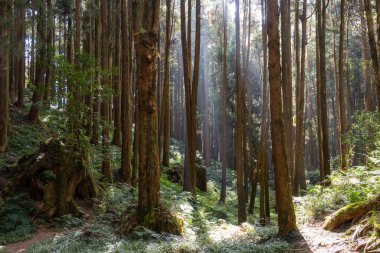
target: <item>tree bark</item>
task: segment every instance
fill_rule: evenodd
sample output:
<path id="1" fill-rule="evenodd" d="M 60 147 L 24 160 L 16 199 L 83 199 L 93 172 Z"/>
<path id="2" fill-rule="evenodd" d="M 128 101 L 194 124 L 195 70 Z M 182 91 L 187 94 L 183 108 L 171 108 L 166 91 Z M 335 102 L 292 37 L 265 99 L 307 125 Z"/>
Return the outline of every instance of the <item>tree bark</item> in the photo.
<path id="1" fill-rule="evenodd" d="M 108 55 L 108 24 L 107 20 L 108 12 L 107 8 L 108 8 L 106 0 L 101 0 L 100 8 L 101 10 L 101 25 L 102 29 L 101 42 L 101 68 L 103 72 L 101 79 L 101 83 L 103 90 L 101 106 L 102 126 L 103 124 L 102 137 L 102 153 L 103 157 L 102 164 L 102 171 L 104 176 L 107 180 L 111 180 L 112 176 L 111 166 L 110 161 L 110 146 L 109 135 L 110 129 L 108 121 L 109 121 L 109 100 L 104 92 L 109 90 L 110 86 L 108 77 L 106 72 L 108 71 L 109 58 Z"/>
<path id="2" fill-rule="evenodd" d="M 116 8 L 115 21 L 115 40 L 114 49 L 113 64 L 113 68 L 118 70 L 113 77 L 113 111 L 114 127 L 113 144 L 117 146 L 121 147 L 122 143 L 121 140 L 122 136 L 121 123 L 122 118 L 121 117 L 121 87 L 120 83 L 121 79 L 121 75 L 120 52 L 121 21 L 121 4 L 118 0 L 115 7 Z M 128 31 L 123 31 L 126 32 Z"/>
<path id="3" fill-rule="evenodd" d="M 340 123 L 341 145 L 340 143 L 341 149 L 341 169 L 346 170 L 348 165 L 347 162 L 348 147 L 342 138 L 345 134 L 347 130 L 346 115 L 346 106 L 344 98 L 344 61 L 343 57 L 344 43 L 345 21 L 345 16 L 344 18 L 345 10 L 345 0 L 341 0 L 340 23 L 340 36 L 339 40 L 338 73 L 338 82 L 339 104 L 339 115 Z"/>
<path id="4" fill-rule="evenodd" d="M 222 164 L 222 174 L 221 189 L 220 202 L 225 204 L 226 194 L 226 183 L 227 161 L 227 111 L 226 113 L 227 107 L 227 45 L 227 7 L 226 0 L 222 0 L 223 4 L 223 55 L 222 76 L 221 99 L 221 122 L 220 126 L 221 136 L 221 149 L 220 156 Z"/>
<path id="5" fill-rule="evenodd" d="M 132 5 L 133 9 L 133 27 L 136 55 L 136 81 L 139 121 L 138 125 L 140 129 L 139 140 L 139 159 L 138 210 L 140 218 L 142 218 L 159 206 L 160 194 L 160 165 L 158 141 L 157 101 L 156 96 L 156 89 L 153 81 L 156 73 L 156 60 L 158 56 L 157 42 L 159 38 L 159 22 L 160 0 L 146 0 L 144 1 L 134 1 Z"/>
<path id="6" fill-rule="evenodd" d="M 200 46 L 200 0 L 196 0 L 196 27 L 195 44 L 194 67 L 193 77 L 191 79 L 191 43 L 189 43 L 191 39 L 191 25 L 188 28 L 188 35 L 186 35 L 186 28 L 185 21 L 186 17 L 185 10 L 185 0 L 181 0 L 181 31 L 182 53 L 184 69 L 185 100 L 186 110 L 187 143 L 184 176 L 184 190 L 192 192 L 195 197 L 196 191 L 196 132 L 197 120 L 196 116 L 197 108 L 198 83 L 199 79 Z M 188 24 L 191 24 L 191 9 L 189 9 L 188 12 L 189 16 Z M 189 7 L 191 7 L 191 2 L 188 1 Z"/>
<path id="7" fill-rule="evenodd" d="M 285 140 L 288 162 L 289 175 L 293 175 L 294 167 L 293 140 L 293 118 L 292 114 L 293 110 L 292 93 L 292 64 L 291 39 L 291 35 L 290 0 L 280 0 L 281 24 L 281 42 L 282 64 L 282 86 L 283 106 L 284 118 L 285 136 Z M 298 1 L 296 1 L 296 19 L 295 21 L 296 37 L 299 41 L 298 28 Z M 296 64 L 297 71 L 296 72 L 298 77 L 299 69 L 299 64 Z M 296 58 L 298 63 L 299 56 Z M 298 78 L 297 79 L 298 84 Z"/>
<path id="8" fill-rule="evenodd" d="M 19 15 L 18 19 L 17 40 L 18 53 L 17 64 L 17 77 L 18 75 L 17 84 L 17 99 L 16 106 L 23 108 L 24 106 L 24 102 L 25 80 L 25 3 L 19 3 L 18 8 Z"/>
<path id="9" fill-rule="evenodd" d="M 9 18 L 10 6 L 10 1 L 4 1 L 0 3 L 0 17 L 1 21 L 0 37 L 0 41 L 2 41 L 0 45 L 0 155 L 2 155 L 6 150 L 8 142 L 9 113 L 8 103 L 9 99 L 9 83 L 8 76 L 9 57 L 9 53 L 8 44 L 3 42 L 8 42 L 9 36 L 8 30 L 6 25 Z"/>
<path id="10" fill-rule="evenodd" d="M 122 53 L 121 64 L 121 102 L 121 115 L 122 147 L 121 170 L 121 179 L 131 185 L 131 133 L 132 119 L 131 115 L 132 109 L 131 99 L 132 95 L 132 89 L 131 76 L 130 74 L 132 70 L 132 46 L 130 41 L 132 36 L 131 29 L 132 28 L 128 21 L 128 19 L 130 4 L 128 0 L 123 0 L 121 3 L 121 44 L 122 48 L 121 49 Z"/>
<path id="11" fill-rule="evenodd" d="M 277 206 L 278 216 L 279 235 L 286 235 L 297 230 L 294 208 L 292 200 L 291 189 L 289 179 L 289 174 L 285 144 L 283 114 L 282 109 L 281 86 L 280 75 L 281 77 L 280 52 L 279 24 L 278 5 L 277 0 L 268 0 L 268 11 L 267 16 L 268 28 L 269 70 L 270 98 L 271 124 L 272 154 L 274 166 L 275 178 L 276 202 Z"/>
<path id="12" fill-rule="evenodd" d="M 375 82 L 377 98 L 377 106 L 378 106 L 377 110 L 380 111 L 380 75 L 379 62 L 379 58 L 378 53 L 380 49 L 377 48 L 374 30 L 374 26 L 370 0 L 363 0 L 364 2 L 364 9 L 366 14 L 367 22 L 367 30 L 369 39 L 369 43 L 371 51 L 372 64 L 375 75 Z M 378 19 L 379 17 L 379 12 L 378 14 Z M 379 4 L 377 4 L 378 8 Z"/>
<path id="13" fill-rule="evenodd" d="M 239 4 L 239 0 L 235 0 L 235 19 L 236 41 L 236 80 L 237 106 L 236 129 L 236 145 L 235 143 L 236 159 L 235 163 L 237 182 L 238 208 L 238 223 L 241 224 L 247 220 L 245 208 L 245 200 L 243 184 L 243 129 L 243 121 L 242 117 L 244 112 L 243 96 L 242 91 L 242 86 L 240 78 L 241 71 L 240 66 L 240 24 L 239 11 L 240 13 Z"/>
<path id="14" fill-rule="evenodd" d="M 162 163 L 165 166 L 169 166 L 169 159 L 170 137 L 170 113 L 171 115 L 170 108 L 170 55 L 172 32 L 172 28 L 173 28 L 171 12 L 172 12 L 172 0 L 166 0 L 166 31 L 165 46 L 164 79 L 164 86 L 162 106 L 162 116 L 163 118 L 161 122 L 162 126 L 161 127 L 162 132 L 161 135 L 163 139 L 162 143 L 163 147 Z"/>
<path id="15" fill-rule="evenodd" d="M 42 99 L 44 83 L 45 67 L 46 45 L 45 46 L 46 38 L 46 0 L 41 0 L 38 4 L 37 27 L 37 42 L 36 48 L 37 46 L 36 63 L 35 73 L 34 86 L 35 90 L 34 90 L 32 98 L 32 105 L 28 117 L 30 121 L 38 121 L 39 119 L 40 107 L 40 103 Z"/>

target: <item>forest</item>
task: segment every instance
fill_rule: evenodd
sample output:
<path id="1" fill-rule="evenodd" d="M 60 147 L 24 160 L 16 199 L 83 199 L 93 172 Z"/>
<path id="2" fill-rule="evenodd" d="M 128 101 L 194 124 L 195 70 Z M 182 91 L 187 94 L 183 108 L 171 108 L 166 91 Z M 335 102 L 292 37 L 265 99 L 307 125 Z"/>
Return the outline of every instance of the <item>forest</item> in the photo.
<path id="1" fill-rule="evenodd" d="M 0 0 L 0 253 L 80 253 L 84 252 L 189 253 L 279 253 L 283 252 L 318 253 L 380 252 L 380 0 Z"/>

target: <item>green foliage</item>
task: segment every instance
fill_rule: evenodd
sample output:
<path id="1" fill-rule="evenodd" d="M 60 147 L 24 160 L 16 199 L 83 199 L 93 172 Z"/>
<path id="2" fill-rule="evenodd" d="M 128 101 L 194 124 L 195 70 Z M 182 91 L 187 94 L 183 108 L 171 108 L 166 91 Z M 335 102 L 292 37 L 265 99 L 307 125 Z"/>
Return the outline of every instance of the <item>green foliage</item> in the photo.
<path id="1" fill-rule="evenodd" d="M 73 216 L 70 214 L 66 215 L 62 215 L 64 216 L 54 218 L 52 222 L 53 227 L 57 229 L 63 229 L 67 230 L 73 228 L 81 226 L 84 224 L 84 220 L 81 218 Z"/>
<path id="2" fill-rule="evenodd" d="M 317 185 L 311 188 L 300 206 L 301 211 L 303 211 L 305 215 L 299 215 L 299 217 L 314 218 L 321 218 L 325 215 L 333 212 L 350 203 L 354 203 L 375 197 L 380 190 L 380 173 L 376 167 L 356 166 L 344 171 L 334 171 L 331 176 L 331 187 L 324 187 Z"/>
<path id="3" fill-rule="evenodd" d="M 0 244 L 7 244 L 18 241 L 24 240 L 30 237 L 34 231 L 35 227 L 30 217 L 34 212 L 34 204 L 30 199 L 28 194 L 21 194 L 6 198 L 0 207 Z"/>

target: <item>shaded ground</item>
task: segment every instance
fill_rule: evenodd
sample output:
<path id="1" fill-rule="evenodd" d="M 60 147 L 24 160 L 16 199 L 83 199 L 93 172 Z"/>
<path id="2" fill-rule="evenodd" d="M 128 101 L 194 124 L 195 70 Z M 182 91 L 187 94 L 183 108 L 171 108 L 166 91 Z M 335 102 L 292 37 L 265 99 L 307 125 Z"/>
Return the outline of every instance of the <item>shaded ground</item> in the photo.
<path id="1" fill-rule="evenodd" d="M 46 241 L 55 237 L 56 236 L 61 236 L 68 232 L 66 231 L 43 228 L 39 228 L 32 236 L 33 237 L 25 241 L 10 244 L 5 247 L 5 252 L 8 253 L 17 253 L 26 252 L 32 245 Z"/>

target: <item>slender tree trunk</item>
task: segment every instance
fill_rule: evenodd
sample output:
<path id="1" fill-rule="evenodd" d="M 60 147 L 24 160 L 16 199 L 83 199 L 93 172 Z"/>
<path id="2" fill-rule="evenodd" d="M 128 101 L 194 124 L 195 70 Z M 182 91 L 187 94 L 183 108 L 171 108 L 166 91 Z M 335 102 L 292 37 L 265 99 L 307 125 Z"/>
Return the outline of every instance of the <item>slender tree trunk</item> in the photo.
<path id="1" fill-rule="evenodd" d="M 132 36 L 131 29 L 128 19 L 130 4 L 128 0 L 122 0 L 120 13 L 121 17 L 121 49 L 122 53 L 120 69 L 121 73 L 121 115 L 122 147 L 121 170 L 121 179 L 131 185 L 131 132 L 132 120 L 131 113 L 132 109 L 131 102 L 132 93 L 131 76 L 131 63 L 132 45 L 130 45 L 130 36 Z"/>
<path id="2" fill-rule="evenodd" d="M 95 145 L 99 144 L 99 135 L 100 113 L 100 74 L 98 70 L 95 74 L 94 91 L 94 99 L 92 111 L 93 111 L 93 117 L 92 122 L 93 120 L 92 129 L 92 134 L 91 143 Z M 99 0 L 95 0 L 95 4 L 98 10 L 95 16 L 95 57 L 96 65 L 98 68 L 98 62 L 100 62 L 101 54 L 101 24 L 100 7 Z"/>
<path id="3" fill-rule="evenodd" d="M 48 106 L 50 105 L 51 98 L 52 84 L 52 67 L 53 69 L 52 63 L 54 55 L 54 47 L 53 43 L 54 29 L 54 18 L 52 2 L 51 0 L 47 0 L 47 28 L 46 45 L 47 49 L 46 66 L 46 70 L 44 90 L 44 94 L 43 101 L 44 99 L 44 104 Z"/>
<path id="4" fill-rule="evenodd" d="M 102 152 L 103 156 L 102 167 L 103 174 L 107 180 L 111 180 L 112 176 L 111 166 L 110 161 L 110 146 L 109 135 L 110 129 L 108 121 L 109 121 L 109 100 L 106 95 L 104 91 L 108 91 L 110 87 L 109 81 L 107 73 L 103 73 L 101 80 L 101 84 L 103 89 L 101 108 L 102 123 L 103 127 L 102 134 Z M 102 29 L 101 44 L 101 68 L 103 72 L 108 72 L 108 62 L 109 58 L 108 53 L 108 25 L 107 18 L 108 8 L 106 0 L 101 0 L 101 25 Z"/>
<path id="5" fill-rule="evenodd" d="M 40 103 L 42 99 L 44 82 L 45 67 L 46 45 L 45 46 L 46 38 L 46 0 L 41 0 L 38 4 L 37 29 L 37 47 L 35 75 L 34 85 L 35 89 L 33 93 L 32 100 L 32 105 L 28 116 L 29 120 L 34 121 L 39 120 L 40 107 Z"/>
<path id="6" fill-rule="evenodd" d="M 320 60 L 320 82 L 321 116 L 322 145 L 323 160 L 323 164 L 324 174 L 325 178 L 331 174 L 330 169 L 329 141 L 328 126 L 327 103 L 327 96 L 326 87 L 327 83 L 326 72 L 326 28 L 326 0 L 322 0 L 321 13 L 320 18 L 321 16 L 321 24 L 319 32 L 319 38 Z"/>
<path id="7" fill-rule="evenodd" d="M 202 73 L 203 89 L 202 93 L 203 99 L 203 106 L 204 104 L 203 113 L 203 146 L 202 144 L 203 150 L 203 155 L 205 162 L 205 164 L 209 165 L 211 161 L 210 140 L 210 133 L 209 112 L 209 102 L 208 81 L 209 83 L 208 76 L 208 66 L 207 53 L 206 46 L 202 46 L 202 55 L 203 75 Z"/>
<path id="8" fill-rule="evenodd" d="M 374 30 L 374 26 L 370 0 L 364 0 L 364 8 L 366 13 L 367 23 L 367 30 L 369 39 L 369 43 L 371 51 L 372 64 L 375 75 L 375 82 L 377 98 L 377 103 L 378 107 L 377 110 L 380 111 L 380 76 L 379 61 L 378 50 L 380 51 L 380 47 L 379 49 L 377 48 Z M 379 17 L 379 12 L 378 14 L 378 19 Z M 378 8 L 379 4 L 377 4 Z"/>
<path id="9" fill-rule="evenodd" d="M 247 220 L 245 208 L 245 200 L 243 184 L 243 149 L 243 117 L 242 119 L 244 107 L 243 101 L 242 86 L 240 78 L 240 20 L 239 15 L 240 11 L 239 6 L 239 0 L 235 0 L 235 19 L 236 41 L 236 82 L 237 102 L 236 133 L 236 145 L 235 143 L 236 159 L 235 163 L 237 182 L 238 208 L 238 219 L 239 225 Z"/>
<path id="10" fill-rule="evenodd" d="M 16 106 L 23 108 L 24 106 L 24 102 L 25 80 L 25 3 L 19 3 L 18 7 L 19 17 L 18 23 L 17 38 L 18 43 L 17 48 L 18 46 L 17 69 L 17 73 L 18 77 L 17 88 L 18 92 L 17 95 L 17 99 Z"/>
<path id="11" fill-rule="evenodd" d="M 347 169 L 347 159 L 348 147 L 342 138 L 345 134 L 347 129 L 346 120 L 346 106 L 344 98 L 344 65 L 343 67 L 344 61 L 343 57 L 344 43 L 345 21 L 345 16 L 344 18 L 345 10 L 345 0 L 341 0 L 340 23 L 340 27 L 339 50 L 339 54 L 338 59 L 339 57 L 338 70 L 338 82 L 339 104 L 339 115 L 340 123 L 341 145 L 341 167 L 343 170 Z"/>
<path id="12" fill-rule="evenodd" d="M 136 55 L 136 82 L 139 119 L 138 125 L 140 129 L 139 140 L 139 160 L 138 209 L 140 218 L 143 218 L 146 214 L 151 212 L 158 207 L 160 198 L 160 166 L 158 138 L 157 103 L 155 86 L 153 81 L 156 73 L 156 59 L 158 56 L 157 42 L 159 38 L 159 22 L 160 0 L 150 1 L 138 1 L 133 2 L 133 27 Z"/>
<path id="13" fill-rule="evenodd" d="M 292 199 L 289 172 L 288 167 L 286 150 L 285 145 L 283 116 L 282 109 L 281 86 L 280 75 L 281 75 L 280 52 L 279 24 L 278 5 L 277 0 L 268 0 L 268 11 L 267 15 L 268 29 L 269 68 L 270 100 L 271 122 L 272 153 L 275 175 L 276 205 L 277 205 L 279 233 L 281 235 L 286 235 L 297 230 L 295 215 Z"/>
<path id="14" fill-rule="evenodd" d="M 220 202 L 225 204 L 226 194 L 226 183 L 227 161 L 227 111 L 226 113 L 227 107 L 227 45 L 227 7 L 226 0 L 222 0 L 223 4 L 223 55 L 222 76 L 221 99 L 221 122 L 220 126 L 221 136 L 221 149 L 220 156 L 222 164 L 222 176 L 221 189 Z"/>
<path id="15" fill-rule="evenodd" d="M 373 107 L 374 104 L 372 100 L 373 96 L 372 95 L 372 83 L 371 79 L 370 52 L 368 48 L 367 33 L 367 29 L 365 21 L 365 13 L 364 13 L 360 16 L 361 20 L 361 43 L 362 47 L 361 49 L 362 53 L 363 69 L 363 74 L 365 86 L 365 109 L 368 111 L 375 111 L 376 108 Z"/>
<path id="16" fill-rule="evenodd" d="M 189 43 L 191 36 L 191 25 L 188 29 L 188 34 L 186 37 L 185 15 L 185 0 L 181 0 L 181 30 L 182 54 L 184 66 L 184 75 L 186 111 L 187 144 L 187 148 L 185 161 L 184 180 L 184 190 L 192 192 L 195 197 L 196 191 L 196 134 L 197 118 L 196 119 L 199 73 L 200 49 L 200 0 L 196 0 L 196 27 L 195 44 L 194 67 L 193 77 L 191 81 L 191 43 Z M 189 8 L 188 13 L 189 15 L 188 19 L 188 24 L 191 24 L 190 17 L 191 9 Z M 189 0 L 189 7 L 191 7 L 191 4 Z"/>
<path id="17" fill-rule="evenodd" d="M 294 166 L 293 143 L 293 118 L 292 113 L 293 109 L 292 96 L 292 68 L 291 39 L 291 35 L 290 0 L 280 0 L 281 22 L 281 41 L 282 63 L 282 85 L 283 107 L 284 117 L 285 137 L 285 141 L 288 160 L 289 175 L 293 175 Z M 295 26 L 298 32 L 298 0 L 296 3 L 296 15 Z M 296 64 L 297 72 L 297 77 L 299 72 L 299 64 Z M 300 37 L 299 36 L 297 31 L 296 33 L 296 37 Z M 296 57 L 297 61 L 298 61 L 299 57 Z"/>
<path id="18" fill-rule="evenodd" d="M 9 34 L 7 24 L 9 18 L 10 10 L 10 1 L 7 0 L 0 3 L 0 19 L 1 23 L 0 30 L 0 41 L 2 42 L 0 45 L 0 156 L 6 151 L 8 142 L 9 113 L 8 103 L 9 99 L 9 81 L 8 77 L 9 61 L 9 53 L 8 44 L 3 42 L 9 42 Z"/>
<path id="19" fill-rule="evenodd" d="M 166 0 L 166 32 L 165 45 L 164 80 L 163 102 L 162 109 L 162 116 L 163 118 L 161 122 L 162 126 L 161 127 L 162 131 L 161 135 L 163 139 L 163 149 L 162 164 L 165 166 L 169 166 L 169 159 L 170 137 L 170 93 L 170 54 L 172 33 L 173 23 L 171 14 L 172 10 L 172 0 Z"/>
<path id="20" fill-rule="evenodd" d="M 115 38 L 113 62 L 113 68 L 118 70 L 114 76 L 113 74 L 113 111 L 114 127 L 113 144 L 117 146 L 121 147 L 122 143 L 121 140 L 122 136 L 122 132 L 121 119 L 122 121 L 121 112 L 121 87 L 120 83 L 122 70 L 121 71 L 120 56 L 120 50 L 121 22 L 121 2 L 117 1 L 115 8 L 116 8 L 115 25 Z M 123 31 L 126 32 L 128 31 Z"/>

